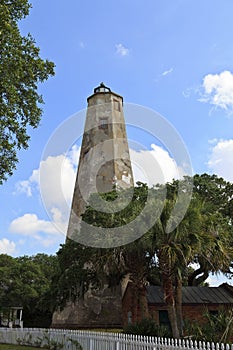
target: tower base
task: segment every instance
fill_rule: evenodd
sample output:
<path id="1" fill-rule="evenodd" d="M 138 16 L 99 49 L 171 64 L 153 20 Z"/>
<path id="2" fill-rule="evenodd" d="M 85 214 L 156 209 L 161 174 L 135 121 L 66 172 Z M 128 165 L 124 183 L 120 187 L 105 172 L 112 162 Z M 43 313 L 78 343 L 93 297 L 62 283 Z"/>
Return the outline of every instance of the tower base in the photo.
<path id="1" fill-rule="evenodd" d="M 102 289 L 94 290 L 95 291 L 89 289 L 85 294 L 83 298 L 81 298 L 74 303 L 72 302 L 68 302 L 63 310 L 58 310 L 54 312 L 51 327 L 54 328 L 70 329 L 99 328 L 122 328 L 122 304 L 121 287 L 119 286 L 115 287 L 114 290 L 105 285 Z"/>

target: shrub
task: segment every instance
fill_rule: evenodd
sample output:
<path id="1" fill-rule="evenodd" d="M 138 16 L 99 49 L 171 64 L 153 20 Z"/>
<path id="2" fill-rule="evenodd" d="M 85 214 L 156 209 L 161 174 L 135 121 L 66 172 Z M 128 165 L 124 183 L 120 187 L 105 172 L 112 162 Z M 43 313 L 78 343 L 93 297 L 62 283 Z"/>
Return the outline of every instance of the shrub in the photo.
<path id="1" fill-rule="evenodd" d="M 207 311 L 204 315 L 206 322 L 203 324 L 193 321 L 192 322 L 185 320 L 185 333 L 193 339 L 198 340 L 211 342 L 226 343 L 231 343 L 233 336 L 233 311 L 231 310 L 225 311 L 227 310 L 220 310 L 217 315 L 212 315 Z"/>
<path id="2" fill-rule="evenodd" d="M 168 329 L 164 326 L 160 326 L 155 323 L 155 321 L 149 318 L 145 318 L 135 323 L 130 324 L 123 329 L 123 333 L 130 334 L 148 336 L 164 337 L 168 337 L 171 336 L 171 335 Z"/>

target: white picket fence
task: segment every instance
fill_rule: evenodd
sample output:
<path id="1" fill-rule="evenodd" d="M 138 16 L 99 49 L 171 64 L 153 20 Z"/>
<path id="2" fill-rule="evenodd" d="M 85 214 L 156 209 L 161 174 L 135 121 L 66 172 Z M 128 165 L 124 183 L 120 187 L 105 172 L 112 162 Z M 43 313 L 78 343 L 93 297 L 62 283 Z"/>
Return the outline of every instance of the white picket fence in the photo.
<path id="1" fill-rule="evenodd" d="M 129 335 L 118 333 L 94 332 L 90 331 L 72 330 L 42 329 L 29 328 L 19 329 L 0 328 L 0 344 L 30 345 L 48 349 L 65 350 L 148 350 L 176 350 L 180 349 L 187 350 L 233 350 L 233 345 L 225 344 L 198 342 L 187 339 L 181 339 L 183 340 L 160 338 Z"/>

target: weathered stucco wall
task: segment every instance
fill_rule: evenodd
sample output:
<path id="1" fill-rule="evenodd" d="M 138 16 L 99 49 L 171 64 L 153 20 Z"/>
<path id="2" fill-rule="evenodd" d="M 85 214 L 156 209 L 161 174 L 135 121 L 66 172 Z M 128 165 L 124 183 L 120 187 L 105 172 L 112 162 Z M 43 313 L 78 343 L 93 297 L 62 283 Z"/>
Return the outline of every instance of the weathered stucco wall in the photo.
<path id="1" fill-rule="evenodd" d="M 56 328 L 66 328 L 70 329 L 85 328 L 100 328 L 111 327 L 113 328 L 122 326 L 122 313 L 121 290 L 120 286 L 114 289 L 111 289 L 106 286 L 101 289 L 94 291 L 89 290 L 85 295 L 84 298 L 78 299 L 76 303 L 69 302 L 63 310 L 54 312 L 53 317 L 52 323 L 51 327 Z"/>
<path id="2" fill-rule="evenodd" d="M 121 96 L 111 92 L 94 94 L 88 98 L 88 104 L 85 127 L 80 155 L 78 170 L 74 191 L 71 211 L 67 234 L 67 238 L 74 238 L 80 231 L 81 216 L 84 212 L 91 194 L 101 192 L 108 192 L 112 190 L 114 186 L 121 188 L 128 188 L 133 186 L 133 176 L 130 159 L 123 110 L 123 100 Z"/>

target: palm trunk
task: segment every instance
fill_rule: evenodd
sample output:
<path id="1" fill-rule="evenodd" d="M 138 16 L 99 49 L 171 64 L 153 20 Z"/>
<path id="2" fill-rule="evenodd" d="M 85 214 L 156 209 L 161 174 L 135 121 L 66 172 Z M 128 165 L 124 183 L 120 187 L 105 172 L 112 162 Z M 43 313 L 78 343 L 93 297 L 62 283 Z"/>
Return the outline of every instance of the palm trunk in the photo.
<path id="1" fill-rule="evenodd" d="M 175 303 L 174 290 L 171 278 L 168 278 L 167 275 L 165 279 L 162 275 L 163 284 L 164 296 L 165 301 L 167 305 L 168 311 L 168 315 L 171 326 L 173 338 L 180 338 L 180 334 L 178 326 L 176 310 Z"/>
<path id="2" fill-rule="evenodd" d="M 139 279 L 134 276 L 136 275 L 132 276 L 132 281 L 134 297 L 134 310 L 135 320 L 138 321 L 142 320 L 144 318 L 148 318 L 149 316 L 149 311 L 147 297 L 146 293 L 146 289 L 143 283 L 140 279 Z"/>
<path id="3" fill-rule="evenodd" d="M 175 304 L 175 300 L 174 289 L 172 281 L 172 275 L 170 267 L 168 262 L 166 258 L 167 257 L 162 255 L 164 254 L 158 254 L 159 264 L 161 271 L 162 283 L 164 294 L 164 299 L 167 305 L 168 315 L 171 326 L 173 338 L 180 338 L 180 334 L 178 326 L 176 310 Z"/>
<path id="4" fill-rule="evenodd" d="M 171 326 L 173 339 L 174 338 L 180 338 L 180 335 L 177 323 L 176 314 L 176 312 L 175 305 L 172 305 L 168 304 L 167 306 L 168 310 L 168 315 Z"/>
<path id="5" fill-rule="evenodd" d="M 179 330 L 181 337 L 183 334 L 183 323 L 182 306 L 182 280 L 179 278 L 177 278 L 176 293 L 176 308 L 177 322 Z"/>

